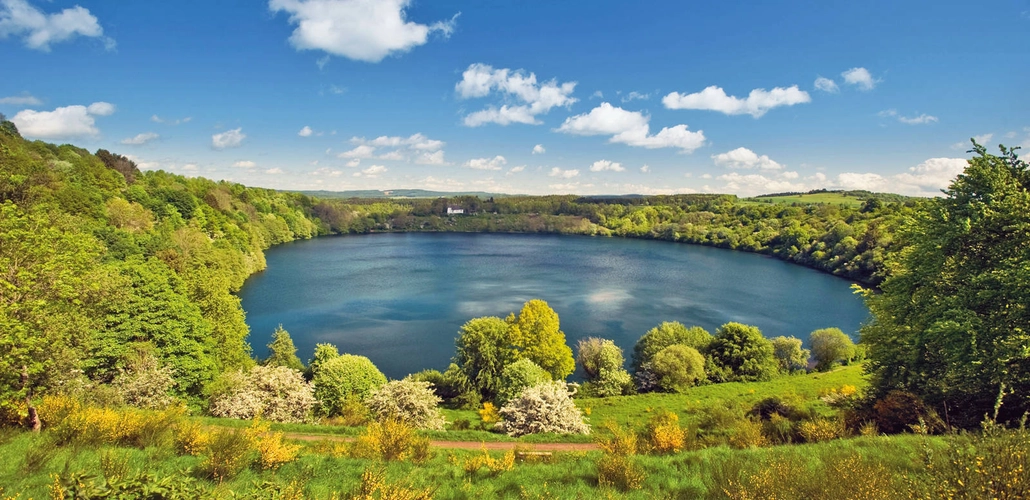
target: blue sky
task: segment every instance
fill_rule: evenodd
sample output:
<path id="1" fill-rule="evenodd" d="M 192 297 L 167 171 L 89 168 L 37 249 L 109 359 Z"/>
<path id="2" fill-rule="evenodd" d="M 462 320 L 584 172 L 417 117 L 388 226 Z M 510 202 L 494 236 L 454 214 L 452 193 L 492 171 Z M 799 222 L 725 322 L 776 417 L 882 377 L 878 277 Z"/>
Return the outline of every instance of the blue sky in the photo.
<path id="1" fill-rule="evenodd" d="M 1030 149 L 1030 0 L 903 2 L 664 2 L 321 0 L 122 2 L 0 0 L 0 109 L 27 137 L 126 154 L 142 167 L 284 189 L 372 189 L 417 188 L 447 191 L 596 194 L 722 192 L 745 194 L 843 187 L 933 196 L 962 169 L 971 136 L 995 149 L 998 143 Z"/>

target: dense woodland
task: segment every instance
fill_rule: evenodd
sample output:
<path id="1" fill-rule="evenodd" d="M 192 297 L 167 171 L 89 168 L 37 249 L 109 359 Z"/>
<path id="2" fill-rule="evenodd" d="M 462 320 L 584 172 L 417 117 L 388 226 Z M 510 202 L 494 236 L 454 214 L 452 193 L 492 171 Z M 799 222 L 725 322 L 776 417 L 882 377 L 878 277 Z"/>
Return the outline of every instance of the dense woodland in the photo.
<path id="1" fill-rule="evenodd" d="M 940 200 L 916 200 L 862 193 L 861 205 L 760 203 L 722 194 L 608 198 L 565 196 L 482 198 L 474 196 L 412 200 L 328 199 L 138 169 L 129 159 L 113 153 L 23 140 L 12 123 L 2 120 L 0 130 L 0 420 L 40 429 L 40 404 L 54 415 L 77 415 L 81 406 L 169 408 L 183 402 L 191 411 L 232 418 L 262 417 L 283 422 L 367 423 L 368 412 L 416 428 L 442 430 L 445 422 L 437 407 L 478 408 L 483 424 L 492 422 L 509 435 L 590 432 L 562 383 L 578 364 L 588 376 L 579 396 L 606 398 L 649 392 L 679 393 L 704 384 L 763 381 L 859 361 L 867 354 L 871 385 L 866 395 L 829 393 L 841 411 L 834 438 L 869 427 L 890 433 L 916 429 L 929 433 L 978 426 L 983 420 L 1015 426 L 1030 408 L 1030 229 L 1030 172 L 1010 149 L 995 157 L 976 145 L 978 155 Z M 600 337 L 583 341 L 572 351 L 559 327 L 557 315 L 543 301 L 531 301 L 507 318 L 473 318 L 457 333 L 455 362 L 446 372 L 426 371 L 400 381 L 389 381 L 367 360 L 322 343 L 303 363 L 285 330 L 274 333 L 270 359 L 254 360 L 237 292 L 249 275 L 265 267 L 263 249 L 300 238 L 379 231 L 470 231 L 551 233 L 649 238 L 763 253 L 861 282 L 874 318 L 857 346 L 837 329 L 813 331 L 807 351 L 797 338 L 766 339 L 756 327 L 729 322 L 714 333 L 666 322 L 645 333 L 634 347 L 630 374 L 621 348 Z M 786 443 L 819 440 L 802 432 L 807 426 L 837 426 L 814 412 L 798 412 L 772 399 L 735 424 Z M 447 206 L 461 206 L 467 214 L 447 215 Z M 369 423 L 369 432 L 395 432 Z M 550 410 L 533 409 L 542 400 Z"/>

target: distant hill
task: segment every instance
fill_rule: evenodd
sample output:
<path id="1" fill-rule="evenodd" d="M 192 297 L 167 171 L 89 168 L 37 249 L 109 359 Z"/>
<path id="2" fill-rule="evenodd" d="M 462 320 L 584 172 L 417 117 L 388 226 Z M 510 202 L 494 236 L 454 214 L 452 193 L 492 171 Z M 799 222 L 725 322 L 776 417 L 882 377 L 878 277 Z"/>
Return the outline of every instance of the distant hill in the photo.
<path id="1" fill-rule="evenodd" d="M 501 198 L 521 195 L 515 195 L 499 193 L 477 192 L 442 192 L 417 189 L 394 189 L 390 190 L 360 190 L 338 191 L 298 191 L 306 195 L 324 199 L 373 198 L 395 199 L 400 198 L 432 198 L 466 196 L 476 196 L 482 198 Z"/>
<path id="2" fill-rule="evenodd" d="M 795 203 L 804 204 L 838 204 L 857 207 L 863 205 L 866 200 L 874 199 L 884 202 L 904 202 L 918 198 L 891 193 L 877 193 L 864 190 L 833 190 L 817 189 L 805 193 L 797 192 L 775 193 L 746 198 L 745 201 L 769 203 L 791 204 Z"/>

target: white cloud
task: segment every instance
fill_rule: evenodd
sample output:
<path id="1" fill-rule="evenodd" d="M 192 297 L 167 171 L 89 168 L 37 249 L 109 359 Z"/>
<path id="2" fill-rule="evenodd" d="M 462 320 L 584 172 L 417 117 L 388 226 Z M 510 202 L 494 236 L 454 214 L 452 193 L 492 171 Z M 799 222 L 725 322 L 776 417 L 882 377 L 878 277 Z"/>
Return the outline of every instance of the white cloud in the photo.
<path id="1" fill-rule="evenodd" d="M 678 125 L 664 128 L 655 135 L 650 135 L 649 122 L 650 118 L 639 112 L 628 111 L 605 102 L 585 114 L 577 115 L 566 119 L 556 131 L 576 135 L 612 135 L 608 142 L 624 144 L 651 149 L 671 147 L 678 148 L 683 152 L 689 153 L 704 145 L 705 141 L 703 131 L 689 131 L 686 125 Z"/>
<path id="2" fill-rule="evenodd" d="M 193 117 L 187 117 L 171 121 L 166 120 L 161 118 L 156 114 L 151 116 L 151 121 L 158 123 L 167 123 L 173 125 L 178 125 L 183 123 L 187 123 L 191 121 Z"/>
<path id="3" fill-rule="evenodd" d="M 447 163 L 444 158 L 444 151 L 441 150 L 433 152 L 428 152 L 420 153 L 414 160 L 416 164 L 435 165 L 446 165 Z"/>
<path id="4" fill-rule="evenodd" d="M 252 168 L 256 167 L 256 163 L 252 161 L 246 160 L 241 160 L 241 161 L 234 162 L 233 167 L 242 168 Z"/>
<path id="5" fill-rule="evenodd" d="M 276 167 L 271 169 L 265 170 L 265 173 L 268 174 L 277 175 L 282 174 L 285 172 L 280 168 Z"/>
<path id="6" fill-rule="evenodd" d="M 344 158 L 363 159 L 372 158 L 376 148 L 368 145 L 362 144 L 349 151 L 343 152 L 337 155 L 340 158 Z"/>
<path id="7" fill-rule="evenodd" d="M 838 85 L 831 79 L 820 76 L 815 80 L 814 85 L 815 89 L 825 92 L 830 93 L 838 93 L 839 89 Z"/>
<path id="8" fill-rule="evenodd" d="M 651 96 L 648 94 L 632 91 L 625 96 L 620 99 L 624 103 L 630 102 L 634 100 L 648 100 Z"/>
<path id="9" fill-rule="evenodd" d="M 94 116 L 105 116 L 114 112 L 114 106 L 108 103 L 98 102 L 89 106 L 75 105 L 63 107 L 59 107 L 52 111 L 21 110 L 10 120 L 16 125 L 23 136 L 31 138 L 48 139 L 54 139 L 93 136 L 99 135 L 99 131 L 96 127 Z"/>
<path id="10" fill-rule="evenodd" d="M 758 155 L 749 149 L 742 147 L 721 154 L 711 155 L 716 165 L 734 169 L 750 169 L 757 168 L 763 170 L 780 170 L 784 166 L 769 158 L 767 155 Z"/>
<path id="11" fill-rule="evenodd" d="M 108 49 L 113 49 L 115 45 L 114 40 L 103 37 L 103 30 L 95 16 L 87 9 L 77 5 L 63 10 L 59 13 L 47 14 L 23 0 L 0 0 L 0 38 L 6 38 L 11 35 L 21 36 L 24 43 L 28 48 L 49 52 L 51 44 L 68 40 L 80 36 L 103 39 Z"/>
<path id="12" fill-rule="evenodd" d="M 398 150 L 394 150 L 376 157 L 376 158 L 381 160 L 396 161 L 401 161 L 405 159 L 405 156 Z"/>
<path id="13" fill-rule="evenodd" d="M 880 80 L 874 79 L 868 70 L 863 67 L 855 67 L 844 72 L 840 75 L 844 78 L 845 83 L 856 86 L 861 90 L 866 91 L 872 90 Z"/>
<path id="14" fill-rule="evenodd" d="M 305 126 L 298 132 L 298 136 L 303 137 L 309 137 L 313 135 L 313 131 L 309 126 Z"/>
<path id="15" fill-rule="evenodd" d="M 622 172 L 626 170 L 621 164 L 616 162 L 612 162 L 608 160 L 598 160 L 593 163 L 588 169 L 592 172 L 611 171 L 618 172 Z"/>
<path id="16" fill-rule="evenodd" d="M 198 170 L 198 166 L 195 164 L 189 163 L 191 164 L 186 164 L 181 167 L 182 170 L 185 171 L 189 172 L 193 172 Z"/>
<path id="17" fill-rule="evenodd" d="M 242 128 L 237 128 L 218 134 L 212 135 L 212 147 L 219 150 L 229 148 L 239 147 L 244 139 L 246 138 L 246 134 L 242 133 Z"/>
<path id="18" fill-rule="evenodd" d="M 899 116 L 898 119 L 902 123 L 914 125 L 915 124 L 927 124 L 931 123 L 938 122 L 938 118 L 934 116 L 925 114 L 921 114 L 921 115 L 913 117 L 909 117 Z"/>
<path id="19" fill-rule="evenodd" d="M 343 172 L 339 170 L 334 170 L 330 168 L 326 167 L 322 167 L 312 172 L 311 175 L 317 176 L 321 176 L 323 175 L 331 177 L 336 177 L 341 176 Z"/>
<path id="20" fill-rule="evenodd" d="M 651 171 L 651 169 L 648 164 L 647 166 L 646 164 L 639 168 L 642 173 L 650 173 Z"/>
<path id="21" fill-rule="evenodd" d="M 974 134 L 973 139 L 979 144 L 984 145 L 990 142 L 995 134 L 991 133 L 985 133 L 987 134 L 975 135 Z"/>
<path id="22" fill-rule="evenodd" d="M 291 43 L 297 50 L 320 50 L 330 54 L 367 62 L 378 62 L 389 55 L 406 52 L 427 42 L 429 33 L 437 32 L 446 37 L 453 32 L 457 16 L 448 21 L 437 22 L 430 25 L 407 21 L 405 10 L 412 0 L 269 0 L 269 8 L 274 12 L 286 11 L 289 15 L 289 23 L 297 25 L 290 38 Z"/>
<path id="23" fill-rule="evenodd" d="M 535 117 L 541 114 L 545 114 L 555 107 L 562 106 L 567 107 L 578 100 L 571 96 L 577 82 L 567 82 L 559 84 L 555 79 L 539 84 L 534 73 L 526 74 L 523 70 L 495 69 L 489 65 L 476 63 L 471 65 L 463 72 L 462 79 L 454 86 L 459 98 L 465 99 L 486 97 L 493 91 L 499 92 L 504 98 L 516 102 L 512 105 L 504 104 L 498 108 L 493 106 L 471 113 L 464 118 L 464 125 L 473 127 L 491 123 L 506 125 L 513 123 L 534 124 L 542 123 Z"/>
<path id="24" fill-rule="evenodd" d="M 360 159 L 356 158 L 349 161 L 345 164 L 348 167 L 355 168 L 359 166 L 361 161 Z"/>
<path id="25" fill-rule="evenodd" d="M 395 147 L 393 148 L 405 147 L 416 150 L 433 151 L 441 149 L 446 143 L 442 141 L 430 139 L 420 133 L 416 133 L 409 137 L 393 136 L 380 136 L 371 140 L 367 140 L 363 138 L 354 137 L 349 141 L 354 144 L 376 147 Z"/>
<path id="26" fill-rule="evenodd" d="M 542 144 L 538 144 L 534 146 L 532 150 L 532 154 L 543 154 L 547 151 L 546 150 Z"/>
<path id="27" fill-rule="evenodd" d="M 96 102 L 89 105 L 87 109 L 88 113 L 92 115 L 101 116 L 108 116 L 114 113 L 116 108 L 113 104 L 105 102 Z"/>
<path id="28" fill-rule="evenodd" d="M 895 117 L 899 122 L 910 125 L 923 124 L 927 124 L 937 122 L 938 118 L 934 116 L 925 114 L 917 115 L 919 116 L 907 117 L 901 115 L 894 109 L 888 109 L 878 113 L 878 116 L 883 117 Z"/>
<path id="29" fill-rule="evenodd" d="M 811 101 L 810 95 L 796 85 L 786 88 L 777 87 L 769 91 L 762 89 L 753 89 L 746 99 L 727 95 L 721 87 L 715 86 L 709 86 L 700 92 L 689 94 L 682 94 L 673 92 L 665 96 L 662 102 L 669 109 L 688 109 L 717 111 L 728 115 L 749 114 L 755 118 L 759 118 L 771 109 L 782 106 L 792 106 L 796 104 L 807 103 Z"/>
<path id="30" fill-rule="evenodd" d="M 42 104 L 42 101 L 35 97 L 27 93 L 25 93 L 19 96 L 11 96 L 0 98 L 0 105 L 25 106 L 37 106 Z"/>
<path id="31" fill-rule="evenodd" d="M 384 166 L 380 165 L 373 165 L 359 172 L 356 172 L 352 175 L 355 177 L 363 177 L 374 178 L 383 173 L 387 172 L 388 169 Z"/>
<path id="32" fill-rule="evenodd" d="M 519 173 L 524 171 L 526 167 L 523 164 L 519 166 L 512 167 L 509 171 L 509 174 Z"/>
<path id="33" fill-rule="evenodd" d="M 569 179 L 575 177 L 579 175 L 579 169 L 572 169 L 564 170 L 557 167 L 553 167 L 548 175 L 552 177 L 557 177 L 565 179 Z"/>
<path id="34" fill-rule="evenodd" d="M 121 144 L 130 145 L 142 145 L 159 138 L 158 134 L 150 132 L 145 133 L 141 133 L 133 137 L 124 139 L 121 141 Z"/>
<path id="35" fill-rule="evenodd" d="M 501 170 L 507 162 L 503 156 L 498 155 L 493 158 L 483 158 L 471 159 L 463 165 L 468 168 L 480 170 Z"/>
<path id="36" fill-rule="evenodd" d="M 742 174 L 738 172 L 732 172 L 716 177 L 725 182 L 725 190 L 739 195 L 750 196 L 774 192 L 797 191 L 807 191 L 808 187 L 802 183 L 791 182 L 797 175 L 784 175 L 769 177 L 762 174 Z"/>
<path id="37" fill-rule="evenodd" d="M 845 172 L 838 175 L 834 186 L 843 189 L 863 189 L 873 191 L 883 191 L 915 196 L 941 196 L 941 190 L 949 186 L 956 176 L 960 174 L 967 165 L 967 160 L 959 158 L 931 158 L 916 166 L 909 168 L 907 172 L 887 176 L 875 173 L 867 173 Z"/>
<path id="38" fill-rule="evenodd" d="M 602 92 L 598 90 L 593 93 L 590 98 L 592 99 L 596 98 L 598 99 L 602 99 L 605 97 L 604 96 Z"/>

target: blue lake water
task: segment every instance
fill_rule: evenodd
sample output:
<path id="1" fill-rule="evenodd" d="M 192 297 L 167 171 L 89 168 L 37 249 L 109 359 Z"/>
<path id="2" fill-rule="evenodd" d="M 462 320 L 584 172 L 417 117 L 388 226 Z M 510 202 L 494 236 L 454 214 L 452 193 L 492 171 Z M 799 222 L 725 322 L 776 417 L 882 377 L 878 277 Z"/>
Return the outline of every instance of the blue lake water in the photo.
<path id="1" fill-rule="evenodd" d="M 445 369 L 454 352 L 454 339 L 461 324 L 474 317 L 516 314 L 526 300 L 537 298 L 547 301 L 560 317 L 561 327 L 573 349 L 578 339 L 593 336 L 613 339 L 626 353 L 627 361 L 638 337 L 662 321 L 679 321 L 689 326 L 698 324 L 711 332 L 724 323 L 734 321 L 758 326 L 766 336 L 792 335 L 806 340 L 812 330 L 836 326 L 857 338 L 857 330 L 869 314 L 861 299 L 851 293 L 849 281 L 765 256 L 706 247 L 658 241 L 574 236 L 445 233 L 404 233 L 320 238 L 275 246 L 266 252 L 268 269 L 249 278 L 240 294 L 251 330 L 250 341 L 257 356 L 265 357 L 272 332 L 279 323 L 291 333 L 302 361 L 310 359 L 315 343 L 333 343 L 343 352 L 368 356 L 388 377 L 397 378 L 427 368 Z"/>

